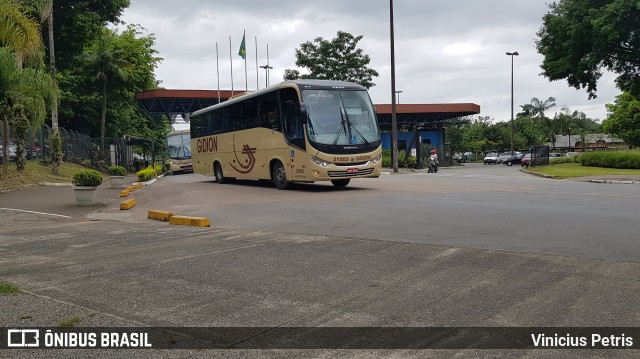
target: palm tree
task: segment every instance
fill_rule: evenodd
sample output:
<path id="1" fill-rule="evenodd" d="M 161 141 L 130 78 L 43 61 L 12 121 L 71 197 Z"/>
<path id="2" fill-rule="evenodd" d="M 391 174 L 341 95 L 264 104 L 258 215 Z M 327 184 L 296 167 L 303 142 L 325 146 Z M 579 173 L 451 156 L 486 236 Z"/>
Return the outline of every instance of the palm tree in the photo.
<path id="1" fill-rule="evenodd" d="M 41 45 L 40 32 L 38 24 L 22 13 L 18 5 L 9 0 L 0 0 L 0 47 L 6 47 L 11 49 L 15 52 L 17 66 L 22 67 L 24 60 L 38 59 L 41 58 Z"/>
<path id="2" fill-rule="evenodd" d="M 104 30 L 105 32 L 101 36 L 98 42 L 97 46 L 92 47 L 88 52 L 84 54 L 84 60 L 95 72 L 96 79 L 100 83 L 102 99 L 101 124 L 101 151 L 104 151 L 105 145 L 106 113 L 107 105 L 107 86 L 110 78 L 118 78 L 126 81 L 127 76 L 124 69 L 130 66 L 130 63 L 122 58 L 124 52 L 120 49 L 115 49 L 110 36 L 109 30 Z"/>
<path id="3" fill-rule="evenodd" d="M 13 71 L 10 67 L 17 69 L 22 68 L 24 60 L 38 59 L 41 55 L 41 42 L 38 24 L 30 19 L 21 12 L 18 5 L 9 0 L 0 0 L 0 48 L 7 48 L 5 55 L 9 54 L 14 58 L 12 62 L 6 59 L 1 66 L 0 70 L 0 116 L 3 120 L 4 124 L 4 139 L 3 152 L 8 148 L 8 123 L 12 105 L 9 101 L 7 91 L 10 85 L 9 76 Z M 8 161 L 3 161 L 3 172 L 5 176 L 8 174 Z M 7 158 L 6 152 L 2 158 Z"/>
<path id="4" fill-rule="evenodd" d="M 7 48 L 0 48 L 0 106 L 2 110 L 3 120 L 7 123 L 11 119 L 15 125 L 17 152 L 17 171 L 23 171 L 25 167 L 24 157 L 25 141 L 28 128 L 42 125 L 47 115 L 47 106 L 52 102 L 57 101 L 58 91 L 56 84 L 48 73 L 42 69 L 27 68 L 23 69 L 17 67 L 15 54 Z"/>
<path id="5" fill-rule="evenodd" d="M 55 47 L 53 25 L 53 4 L 54 6 L 53 0 L 29 0 L 40 17 L 40 23 L 47 22 L 48 32 L 49 54 L 49 70 L 52 78 L 57 82 L 56 77 L 55 52 Z M 58 138 L 59 136 L 58 104 L 56 100 L 51 103 L 51 115 L 52 129 L 55 137 Z M 62 153 L 59 149 L 58 151 L 52 151 L 52 172 L 55 176 L 59 174 L 59 168 L 62 161 Z"/>
<path id="6" fill-rule="evenodd" d="M 549 97 L 546 101 L 542 101 L 536 97 L 533 97 L 531 101 L 532 111 L 532 116 L 537 115 L 540 121 L 545 117 L 545 111 L 555 106 L 556 106 L 556 99 L 553 97 Z"/>
<path id="7" fill-rule="evenodd" d="M 531 117 L 533 112 L 534 112 L 534 109 L 532 104 L 527 104 L 523 105 L 520 105 L 522 112 L 518 113 L 516 116 L 516 118 L 527 117 Z"/>

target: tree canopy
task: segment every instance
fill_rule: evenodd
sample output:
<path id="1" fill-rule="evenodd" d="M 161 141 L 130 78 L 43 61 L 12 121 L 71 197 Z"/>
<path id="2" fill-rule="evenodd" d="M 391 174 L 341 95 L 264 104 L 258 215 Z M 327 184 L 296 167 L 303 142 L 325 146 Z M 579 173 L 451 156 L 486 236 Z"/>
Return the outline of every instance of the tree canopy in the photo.
<path id="1" fill-rule="evenodd" d="M 296 65 L 308 70 L 310 74 L 302 74 L 296 69 L 285 69 L 284 80 L 305 79 L 321 79 L 346 81 L 358 83 L 368 89 L 375 85 L 371 80 L 379 75 L 377 71 L 366 66 L 370 63 L 370 57 L 364 53 L 362 49 L 356 47 L 363 36 L 355 36 L 346 32 L 338 31 L 336 38 L 329 41 L 319 37 L 312 42 L 306 42 L 301 44 L 300 48 L 295 50 L 296 54 Z"/>
<path id="2" fill-rule="evenodd" d="M 624 91 L 630 91 L 640 95 L 640 30 L 640 5 L 639 1 L 623 0 L 561 0 L 549 5 L 550 10 L 543 18 L 543 25 L 537 34 L 538 38 L 536 42 L 538 52 L 544 56 L 542 67 L 544 76 L 552 80 L 566 79 L 569 85 L 577 89 L 586 88 L 589 98 L 596 98 L 597 83 L 605 69 L 618 74 L 617 85 Z"/>
<path id="3" fill-rule="evenodd" d="M 607 108 L 610 113 L 609 117 L 603 122 L 603 129 L 608 133 L 618 136 L 628 144 L 636 147 L 640 145 L 640 100 L 636 97 L 626 92 L 617 97 L 615 104 L 608 104 Z"/>

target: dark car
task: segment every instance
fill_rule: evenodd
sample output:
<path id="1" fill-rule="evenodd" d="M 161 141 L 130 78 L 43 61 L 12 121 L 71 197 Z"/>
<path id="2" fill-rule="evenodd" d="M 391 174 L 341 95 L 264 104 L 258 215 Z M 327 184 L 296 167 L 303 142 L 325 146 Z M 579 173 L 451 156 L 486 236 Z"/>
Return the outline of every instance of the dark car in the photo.
<path id="1" fill-rule="evenodd" d="M 506 164 L 507 166 L 511 166 L 514 164 L 520 164 L 525 155 L 525 154 L 520 153 L 522 154 L 517 154 L 503 161 L 502 163 Z"/>

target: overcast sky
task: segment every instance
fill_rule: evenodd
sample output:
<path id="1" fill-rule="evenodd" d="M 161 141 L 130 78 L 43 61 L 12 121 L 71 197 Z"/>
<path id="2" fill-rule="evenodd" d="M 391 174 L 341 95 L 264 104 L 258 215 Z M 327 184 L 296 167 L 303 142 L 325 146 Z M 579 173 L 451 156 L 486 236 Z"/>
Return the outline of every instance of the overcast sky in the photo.
<path id="1" fill-rule="evenodd" d="M 586 113 L 589 118 L 606 119 L 605 103 L 612 103 L 619 93 L 614 84 L 615 75 L 607 74 L 598 83 L 598 99 L 588 101 L 586 91 L 568 87 L 566 80 L 551 82 L 540 75 L 542 58 L 535 49 L 536 34 L 548 9 L 546 2 L 535 0 L 395 0 L 394 4 L 396 67 L 396 89 L 401 90 L 400 103 L 475 103 L 481 106 L 481 116 L 491 116 L 497 121 L 510 120 L 511 88 L 511 57 L 504 53 L 518 51 L 521 55 L 514 58 L 514 100 L 516 112 L 533 97 L 544 99 L 554 96 L 558 106 L 546 112 L 550 117 L 563 106 Z M 164 59 L 155 74 L 164 89 L 217 89 L 216 41 L 219 49 L 220 89 L 231 89 L 230 50 L 233 61 L 233 81 L 235 90 L 245 90 L 244 61 L 237 55 L 244 30 L 247 36 L 248 89 L 265 86 L 265 71 L 260 69 L 256 81 L 256 55 L 255 36 L 258 43 L 258 66 L 267 64 L 267 43 L 269 47 L 270 84 L 282 81 L 284 69 L 295 68 L 295 50 L 302 43 L 320 37 L 329 40 L 334 38 L 339 30 L 364 36 L 358 46 L 372 58 L 369 66 L 380 72 L 369 92 L 375 104 L 391 103 L 389 0 L 328 0 L 318 1 L 252 0 L 212 1 L 202 0 L 131 0 L 131 5 L 122 16 L 122 21 L 141 25 L 156 36 L 156 49 Z"/>

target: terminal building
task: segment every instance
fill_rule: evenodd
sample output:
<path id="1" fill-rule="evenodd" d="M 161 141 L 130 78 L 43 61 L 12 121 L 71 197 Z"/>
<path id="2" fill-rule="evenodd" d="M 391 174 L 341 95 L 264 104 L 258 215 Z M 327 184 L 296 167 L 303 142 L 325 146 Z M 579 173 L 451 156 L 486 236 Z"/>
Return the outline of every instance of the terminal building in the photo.
<path id="1" fill-rule="evenodd" d="M 454 104 L 396 104 L 396 118 L 398 133 L 398 150 L 416 151 L 418 143 L 433 148 L 438 148 L 442 154 L 446 140 L 446 129 L 449 125 L 461 122 L 469 116 L 480 114 L 480 106 L 472 103 L 458 103 Z M 227 100 L 232 97 L 243 93 L 245 91 L 185 90 L 157 89 L 136 94 L 136 98 L 140 106 L 153 116 L 165 115 L 170 119 L 175 119 L 178 115 L 188 121 L 189 114 L 196 111 Z M 392 120 L 392 105 L 388 104 L 375 104 L 379 124 L 383 148 L 389 150 L 392 146 L 391 140 Z"/>

